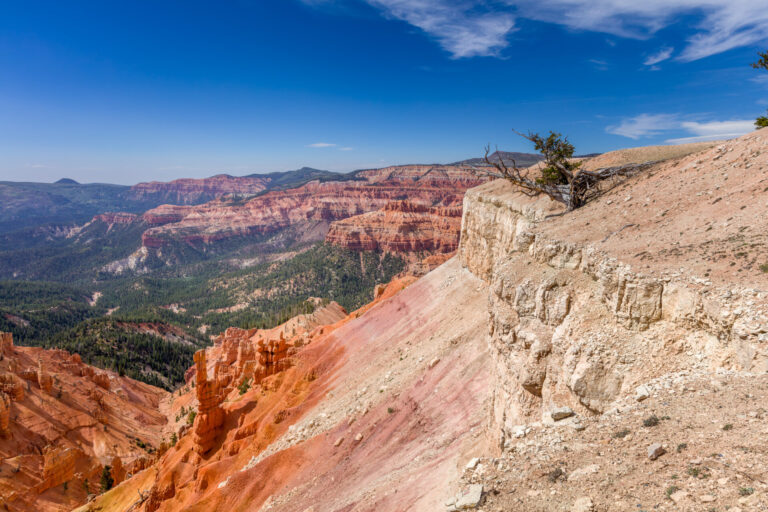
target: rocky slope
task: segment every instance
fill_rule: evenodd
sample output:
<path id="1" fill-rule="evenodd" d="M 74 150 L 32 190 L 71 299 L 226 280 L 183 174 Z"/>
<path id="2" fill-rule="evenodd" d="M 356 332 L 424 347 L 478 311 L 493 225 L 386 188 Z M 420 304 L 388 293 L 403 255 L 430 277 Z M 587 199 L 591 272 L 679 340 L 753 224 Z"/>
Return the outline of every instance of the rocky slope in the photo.
<path id="1" fill-rule="evenodd" d="M 435 510 L 441 505 L 446 485 L 459 482 L 458 462 L 485 444 L 483 429 L 489 392 L 488 358 L 482 328 L 486 320 L 482 282 L 468 273 L 455 259 L 414 283 L 412 278 L 377 288 L 375 302 L 331 325 L 296 331 L 296 335 L 230 330 L 214 346 L 197 358 L 197 367 L 188 374 L 197 381 L 191 390 L 205 412 L 155 467 L 137 475 L 92 504 L 93 510 L 123 510 L 135 504 L 134 510 L 211 510 L 226 507 L 253 510 Z M 176 408 L 191 403 L 185 394 L 174 402 Z M 243 379 L 250 381 L 250 388 L 240 395 Z M 461 317 L 455 314 L 459 307 L 466 311 Z"/>
<path id="2" fill-rule="evenodd" d="M 764 256 L 764 220 L 757 212 L 768 198 L 767 129 L 692 155 L 662 163 L 574 213 L 559 216 L 560 207 L 544 198 L 533 200 L 515 192 L 507 182 L 491 182 L 467 193 L 460 252 L 463 264 L 489 284 L 489 346 L 494 368 L 493 407 L 488 433 L 495 442 L 494 456 L 508 460 L 537 442 L 525 440 L 528 432 L 542 428 L 551 437 L 566 437 L 547 429 L 561 418 L 577 432 L 574 443 L 597 442 L 588 425 L 608 425 L 601 418 L 629 395 L 646 395 L 669 375 L 686 371 L 705 379 L 715 371 L 735 372 L 739 377 L 768 370 L 764 344 L 768 337 L 768 274 L 758 265 Z M 575 494 L 553 499 L 554 490 L 545 494 L 535 487 L 529 491 L 515 488 L 516 497 L 487 498 L 497 511 L 513 502 L 525 504 L 525 510 L 573 510 Z M 617 498 L 593 492 L 588 498 L 598 504 L 598 510 L 628 510 L 643 506 L 637 496 L 617 490 Z M 732 458 L 734 446 L 710 434 L 709 449 L 728 448 Z M 637 453 L 669 438 L 642 436 Z M 604 464 L 621 464 L 625 452 L 614 450 Z M 759 475 L 768 470 L 763 464 L 740 470 Z M 723 411 L 722 420 L 737 422 L 736 411 Z M 521 461 L 495 461 L 505 467 L 519 467 Z M 686 510 L 701 510 L 704 505 L 688 503 Z M 724 403 L 736 399 L 734 394 L 719 398 Z M 536 455 L 538 463 L 546 461 L 546 453 Z M 664 496 L 656 495 L 653 500 L 664 503 Z M 604 426 L 594 435 L 606 436 Z M 497 481 L 494 492 L 506 487 Z M 627 468 L 633 479 L 640 474 Z M 570 492 L 581 492 L 577 483 Z M 691 419 L 691 426 L 704 418 Z"/>
<path id="3" fill-rule="evenodd" d="M 155 463 L 81 510 L 237 510 L 289 511 L 514 510 L 612 511 L 617 510 L 761 510 L 768 506 L 768 468 L 761 443 L 768 333 L 768 261 L 764 262 L 766 222 L 759 209 L 768 201 L 768 129 L 656 164 L 580 210 L 563 215 L 561 207 L 545 198 L 528 198 L 503 181 L 484 183 L 464 196 L 459 254 L 418 280 L 404 279 L 376 289 L 374 303 L 349 315 L 334 309 L 322 320 L 304 319 L 278 331 L 228 330 L 211 349 L 197 353 L 188 384 L 169 406 L 179 442 Z M 416 214 L 424 207 L 400 203 L 389 214 Z M 191 406 L 199 411 L 190 428 L 179 425 Z M 387 221 L 363 212 L 371 231 Z M 387 182 L 393 178 L 374 173 L 365 180 Z M 399 198 L 386 197 L 381 209 Z"/>
<path id="4" fill-rule="evenodd" d="M 103 466 L 111 465 L 114 481 L 119 482 L 148 465 L 155 456 L 151 453 L 161 446 L 166 417 L 159 410 L 168 393 L 154 387 L 83 364 L 78 356 L 64 351 L 14 346 L 10 333 L 0 333 L 0 504 L 8 511 L 65 511 L 85 502 L 88 494 L 98 493 Z"/>

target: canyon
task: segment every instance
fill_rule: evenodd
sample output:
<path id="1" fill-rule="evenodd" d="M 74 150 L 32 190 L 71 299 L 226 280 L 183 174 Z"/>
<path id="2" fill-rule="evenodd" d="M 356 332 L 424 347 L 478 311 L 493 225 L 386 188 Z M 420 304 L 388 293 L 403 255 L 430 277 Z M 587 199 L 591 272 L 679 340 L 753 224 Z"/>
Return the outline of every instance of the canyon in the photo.
<path id="1" fill-rule="evenodd" d="M 569 214 L 549 198 L 525 196 L 504 180 L 484 181 L 458 195 L 462 205 L 438 192 L 421 202 L 391 196 L 374 186 L 369 191 L 378 208 L 328 222 L 328 238 L 355 250 L 426 251 L 436 257 L 421 278 L 407 273 L 374 287 L 370 303 L 350 313 L 334 302 L 314 298 L 315 309 L 270 329 L 229 328 L 213 338 L 211 347 L 198 351 L 180 389 L 170 394 L 88 367 L 67 353 L 15 347 L 3 337 L 4 373 L 0 414 L 4 467 L 11 459 L 22 419 L 13 415 L 28 400 L 50 400 L 66 375 L 83 380 L 83 389 L 111 400 L 134 399 L 123 407 L 127 431 L 158 447 L 150 456 L 133 449 L 129 437 L 109 441 L 124 450 L 111 451 L 57 434 L 29 449 L 36 458 L 21 466 L 45 511 L 81 503 L 81 511 L 273 510 L 305 512 L 323 510 L 558 510 L 579 512 L 607 510 L 760 510 L 768 498 L 767 467 L 762 446 L 768 331 L 767 219 L 760 214 L 768 198 L 768 128 L 732 140 L 680 149 Z M 107 462 L 127 477 L 112 489 L 85 502 L 85 493 L 66 495 L 63 482 L 76 477 L 58 469 L 74 460 L 81 476 L 94 478 Z M 182 218 L 154 226 L 159 240 L 173 240 L 197 217 L 181 206 Z M 30 510 L 9 470 L 1 471 L 11 510 Z M 597 156 L 605 161 L 647 161 L 659 148 Z M 93 418 L 105 413 L 111 436 L 118 407 L 93 408 Z M 397 181 L 426 179 L 425 169 L 398 170 Z M 417 245 L 456 230 L 458 237 L 434 246 Z M 392 176 L 372 171 L 365 183 L 391 183 Z M 254 204 L 242 229 L 260 229 Z M 323 183 L 305 184 L 322 199 Z M 389 224 L 399 226 L 396 235 L 379 235 Z M 131 408 L 147 407 L 139 424 Z M 451 180 L 436 172 L 429 180 Z M 413 232 L 434 233 L 420 240 Z"/>
<path id="2" fill-rule="evenodd" d="M 768 129 L 669 159 L 616 187 L 582 209 L 563 216 L 561 206 L 545 198 L 526 197 L 504 181 L 492 181 L 470 190 L 464 198 L 459 254 L 417 280 L 397 281 L 377 288 L 374 302 L 334 323 L 290 334 L 227 330 L 188 373 L 189 381 L 215 383 L 216 399 L 188 384 L 175 406 L 203 401 L 214 419 L 200 420 L 200 434 L 181 433 L 178 444 L 159 458 L 153 471 L 142 472 L 86 506 L 82 510 L 210 510 L 225 506 L 264 510 L 452 510 L 481 507 L 485 510 L 575 510 L 697 509 L 703 503 L 749 510 L 762 504 L 768 490 L 761 477 L 768 469 L 753 442 L 748 456 L 725 432 L 735 427 L 752 440 L 761 433 L 759 401 L 767 358 L 763 347 L 768 335 L 768 278 L 756 263 L 764 253 L 765 220 L 749 210 L 765 202 Z M 718 429 L 708 428 L 707 403 L 741 403 L 736 411 L 717 410 Z M 717 239 L 725 254 L 714 252 L 700 254 Z M 711 486 L 697 474 L 717 475 Z M 681 238 L 681 222 L 689 228 Z M 245 377 L 250 385 L 239 393 Z"/>
<path id="3" fill-rule="evenodd" d="M 269 189 L 293 188 L 314 179 L 338 179 L 340 175 L 333 172 L 304 167 L 293 171 L 276 172 L 243 176 L 233 176 L 226 174 L 221 174 L 205 178 L 189 178 L 179 179 L 167 182 L 144 182 L 131 186 L 125 197 L 132 201 L 143 202 L 153 202 L 157 204 L 168 204 L 191 205 L 204 203 L 226 196 L 252 196 Z"/>
<path id="4" fill-rule="evenodd" d="M 466 190 L 483 182 L 485 178 L 468 167 L 436 166 L 401 166 L 355 172 L 346 179 L 329 181 L 315 180 L 295 188 L 269 191 L 249 199 L 236 200 L 226 197 L 198 205 L 162 205 L 132 219 L 142 225 L 141 247 L 126 259 L 107 265 L 106 270 L 117 273 L 133 270 L 148 270 L 154 262 L 176 262 L 190 251 L 208 257 L 223 254 L 234 254 L 242 257 L 289 250 L 291 246 L 323 241 L 347 249 L 398 253 L 415 262 L 437 255 L 454 253 L 458 246 L 462 196 Z M 122 214 L 118 217 L 97 216 L 90 224 L 111 224 L 130 221 L 130 216 Z"/>
<path id="5" fill-rule="evenodd" d="M 84 364 L 78 355 L 64 351 L 15 346 L 10 333 L 0 333 L 0 504 L 4 510 L 66 511 L 72 509 L 100 491 L 99 482 L 105 466 L 111 465 L 115 484 L 148 466 L 156 450 L 162 450 L 162 433 L 166 420 L 161 404 L 168 398 L 168 393 L 148 385 Z"/>
<path id="6" fill-rule="evenodd" d="M 360 215 L 384 209 L 392 213 L 388 218 L 397 226 L 407 213 L 416 213 L 417 207 L 403 208 L 400 200 L 420 205 L 418 212 L 427 217 L 432 214 L 438 217 L 457 217 L 464 191 L 483 181 L 467 169 L 441 166 L 406 166 L 358 172 L 354 180 L 331 182 L 312 182 L 299 188 L 273 192 L 252 199 L 241 205 L 231 206 L 221 202 L 215 202 L 193 207 L 165 206 L 148 211 L 143 216 L 143 220 L 153 226 L 142 235 L 143 246 L 150 249 L 159 249 L 177 242 L 193 245 L 208 245 L 224 239 L 251 236 L 268 235 L 291 226 L 310 223 L 332 223 L 344 219 L 348 219 L 329 240 L 343 246 L 354 246 L 353 241 L 346 241 L 344 226 L 365 226 L 369 219 Z M 420 244 L 398 246 L 392 239 L 397 238 L 397 228 L 382 231 L 380 236 L 382 245 L 398 251 L 419 250 Z M 441 233 L 424 234 L 426 240 Z M 434 240 L 433 244 L 439 247 L 440 241 Z"/>

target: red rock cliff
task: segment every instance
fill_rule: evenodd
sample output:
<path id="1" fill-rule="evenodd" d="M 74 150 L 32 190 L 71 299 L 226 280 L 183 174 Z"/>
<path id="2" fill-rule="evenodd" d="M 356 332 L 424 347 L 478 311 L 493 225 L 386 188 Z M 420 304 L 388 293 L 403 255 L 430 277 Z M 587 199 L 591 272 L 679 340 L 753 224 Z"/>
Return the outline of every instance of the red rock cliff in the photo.
<path id="1" fill-rule="evenodd" d="M 0 471 L 0 504 L 5 510 L 50 512 L 73 509 L 87 500 L 86 479 L 96 491 L 104 462 L 117 458 L 129 463 L 149 455 L 136 441 L 155 448 L 161 445 L 166 418 L 159 410 L 160 403 L 168 394 L 164 391 L 109 372 L 95 372 L 92 367 L 83 364 L 79 357 L 60 350 L 48 350 L 32 347 L 14 347 L 11 334 L 0 332 L 0 458 L 10 468 Z M 109 391 L 91 378 L 97 375 L 111 384 Z"/>
<path id="2" fill-rule="evenodd" d="M 140 183 L 132 187 L 128 195 L 131 200 L 158 200 L 173 204 L 194 204 L 232 194 L 253 194 L 263 191 L 269 182 L 269 178 L 263 177 L 236 177 L 223 174 L 201 179 L 181 179 L 168 182 L 156 182 Z"/>
<path id="3" fill-rule="evenodd" d="M 146 212 L 142 219 L 153 226 L 143 234 L 143 246 L 154 249 L 176 244 L 209 245 L 227 239 L 271 234 L 287 228 L 305 223 L 330 222 L 348 219 L 345 223 L 335 227 L 329 241 L 348 248 L 368 249 L 373 247 L 391 251 L 423 251 L 446 252 L 455 250 L 460 226 L 461 204 L 464 191 L 484 181 L 467 169 L 453 166 L 404 166 L 357 172 L 355 180 L 323 182 L 315 181 L 294 189 L 269 192 L 239 205 L 224 201 L 213 201 L 199 206 L 177 206 L 165 205 Z M 361 214 L 385 210 L 379 215 L 365 217 Z M 387 224 L 387 229 L 376 229 Z M 409 203 L 396 203 L 405 200 Z"/>

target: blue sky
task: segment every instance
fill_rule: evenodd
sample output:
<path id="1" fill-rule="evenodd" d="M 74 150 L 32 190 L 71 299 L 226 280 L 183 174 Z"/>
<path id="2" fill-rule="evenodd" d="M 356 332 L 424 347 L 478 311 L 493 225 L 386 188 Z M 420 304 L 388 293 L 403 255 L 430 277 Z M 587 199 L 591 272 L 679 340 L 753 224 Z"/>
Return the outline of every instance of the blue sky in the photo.
<path id="1" fill-rule="evenodd" d="M 768 73 L 750 69 L 758 50 L 768 49 L 768 0 L 386 0 L 72 1 L 0 2 L 0 179 L 50 181 L 66 176 L 85 182 L 135 183 L 141 181 L 207 176 L 222 172 L 239 175 L 309 166 L 340 171 L 394 164 L 448 162 L 479 155 L 487 142 L 508 150 L 531 150 L 512 130 L 561 131 L 584 153 L 634 146 L 733 136 L 751 129 L 751 121 L 768 108 Z"/>

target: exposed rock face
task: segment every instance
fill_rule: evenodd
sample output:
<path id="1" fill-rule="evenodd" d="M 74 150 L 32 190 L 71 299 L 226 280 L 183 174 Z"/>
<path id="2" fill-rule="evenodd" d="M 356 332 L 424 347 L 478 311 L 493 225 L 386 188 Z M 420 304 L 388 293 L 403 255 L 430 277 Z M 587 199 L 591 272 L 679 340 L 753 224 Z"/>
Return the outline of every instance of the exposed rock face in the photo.
<path id="1" fill-rule="evenodd" d="M 126 471 L 123 466 L 121 458 L 115 455 L 112 460 L 110 466 L 110 473 L 114 481 L 114 485 L 117 485 L 124 481 L 126 476 Z"/>
<path id="2" fill-rule="evenodd" d="M 449 206 L 435 207 L 404 200 L 387 203 L 383 209 L 352 217 L 332 223 L 325 241 L 348 249 L 372 251 L 377 250 L 396 253 L 410 252 L 453 253 L 458 247 L 461 219 L 461 206 Z"/>
<path id="3" fill-rule="evenodd" d="M 207 375 L 206 354 L 205 350 L 199 350 L 194 356 L 196 371 L 196 393 L 199 404 L 194 426 L 195 444 L 195 450 L 201 455 L 206 453 L 211 449 L 224 421 L 224 410 L 220 407 L 222 400 L 218 379 L 209 380 Z"/>
<path id="4" fill-rule="evenodd" d="M 13 373 L 9 372 L 0 374 L 0 391 L 5 392 L 13 401 L 21 401 L 24 397 L 24 384 L 20 377 Z"/>
<path id="5" fill-rule="evenodd" d="M 43 478 L 37 489 L 38 493 L 59 485 L 70 480 L 74 477 L 77 459 L 84 456 L 83 452 L 76 448 L 71 448 L 48 446 L 44 449 Z"/>
<path id="6" fill-rule="evenodd" d="M 109 377 L 106 373 L 102 373 L 98 372 L 100 373 L 96 373 L 91 377 L 94 383 L 95 383 L 102 388 L 108 390 L 110 389 L 110 381 Z"/>
<path id="7" fill-rule="evenodd" d="M 9 396 L 4 392 L 0 392 L 0 437 L 5 438 L 9 438 L 11 435 L 9 427 L 10 421 L 10 416 L 11 400 Z"/>
<path id="8" fill-rule="evenodd" d="M 150 446 L 159 446 L 166 418 L 159 411 L 160 400 L 168 394 L 163 391 L 127 378 L 114 376 L 114 390 L 106 390 L 91 380 L 94 375 L 101 375 L 109 380 L 109 372 L 95 372 L 92 367 L 83 364 L 79 356 L 59 350 L 47 350 L 30 347 L 13 347 L 11 335 L 0 332 L 4 352 L 0 364 L 0 456 L 14 471 L 0 471 L 0 496 L 3 504 L 11 510 L 35 510 L 46 512 L 69 510 L 85 502 L 87 495 L 84 485 L 85 478 L 95 485 L 99 480 L 104 458 L 122 457 L 132 462 L 146 453 L 134 440 L 138 439 Z"/>
<path id="9" fill-rule="evenodd" d="M 227 239 L 263 237 L 291 227 L 322 223 L 328 223 L 383 209 L 395 201 L 386 211 L 377 216 L 368 216 L 337 226 L 329 241 L 346 247 L 363 249 L 378 248 L 394 251 L 417 251 L 448 252 L 456 249 L 462 196 L 465 190 L 484 181 L 465 168 L 449 166 L 405 166 L 358 172 L 352 181 L 311 182 L 298 188 L 266 193 L 239 205 L 224 201 L 214 201 L 198 206 L 179 206 L 165 205 L 146 212 L 141 218 L 151 227 L 144 232 L 142 242 L 145 248 L 156 250 L 178 244 L 207 247 Z M 322 240 L 327 232 L 321 230 L 312 240 Z M 395 222 L 395 226 L 387 225 L 384 231 L 377 229 L 382 223 Z"/>
<path id="10" fill-rule="evenodd" d="M 9 356 L 13 355 L 14 347 L 13 343 L 12 334 L 4 332 L 0 332 L 0 353 L 4 356 Z"/>
<path id="11" fill-rule="evenodd" d="M 48 374 L 44 367 L 43 361 L 38 358 L 37 381 L 39 386 L 41 390 L 50 393 L 52 389 L 53 385 L 53 381 L 52 377 Z"/>
<path id="12" fill-rule="evenodd" d="M 223 384 L 232 375 L 223 407 L 227 417 L 212 448 L 203 458 L 196 451 L 194 436 L 180 435 L 179 440 L 150 470 L 123 483 L 115 493 L 98 498 L 92 505 L 106 512 L 129 509 L 139 490 L 151 489 L 145 510 L 217 510 L 226 508 L 249 510 L 435 510 L 443 509 L 445 482 L 455 482 L 465 454 L 483 441 L 479 434 L 487 421 L 489 362 L 483 328 L 487 320 L 485 286 L 454 260 L 418 281 L 402 278 L 378 290 L 376 301 L 328 325 L 297 322 L 271 331 L 227 330 L 206 352 L 206 367 Z M 236 389 L 238 372 L 253 363 L 268 369 L 271 363 L 289 362 L 283 370 L 263 378 L 259 384 Z M 188 394 L 198 391 L 191 384 L 182 396 L 174 397 L 173 411 L 190 404 Z M 280 361 L 280 332 L 284 333 L 288 356 Z M 258 354 L 259 339 L 274 348 Z M 189 378 L 195 378 L 203 372 L 201 360 Z M 315 311 L 316 319 L 335 311 Z"/>
<path id="13" fill-rule="evenodd" d="M 445 489 L 435 497 L 433 486 L 475 488 L 470 505 L 490 510 L 635 509 L 641 493 L 650 509 L 662 499 L 662 485 L 646 485 L 650 469 L 661 481 L 699 465 L 734 485 L 716 493 L 731 502 L 757 506 L 760 497 L 737 496 L 736 486 L 754 481 L 738 467 L 761 468 L 759 407 L 768 363 L 768 291 L 768 276 L 761 272 L 738 276 L 731 257 L 705 264 L 721 273 L 669 272 L 667 255 L 695 270 L 699 253 L 663 252 L 673 236 L 686 238 L 697 247 L 741 247 L 740 232 L 751 230 L 749 243 L 763 250 L 768 219 L 754 213 L 765 201 L 766 130 L 707 151 L 719 179 L 690 166 L 702 155 L 664 163 L 578 211 L 561 216 L 558 204 L 517 194 L 505 181 L 489 183 L 470 191 L 465 198 L 460 254 L 395 296 L 401 282 L 376 290 L 377 302 L 336 323 L 293 334 L 284 331 L 287 358 L 272 357 L 282 352 L 277 333 L 231 329 L 218 339 L 188 378 L 213 375 L 223 392 L 226 420 L 206 458 L 198 456 L 195 437 L 184 435 L 143 477 L 129 480 L 119 492 L 95 501 L 103 511 L 128 509 L 138 490 L 152 489 L 144 510 L 222 509 L 319 510 L 438 510 L 458 505 Z M 265 367 L 270 358 L 291 363 L 241 394 L 236 388 L 251 368 Z M 627 194 L 642 190 L 654 195 L 665 214 L 649 220 L 644 200 L 633 208 Z M 696 204 L 702 183 L 715 183 L 724 200 Z M 659 460 L 648 461 L 648 444 L 677 442 L 685 440 Z M 486 429 L 491 433 L 492 451 L 515 448 L 516 454 L 490 460 L 483 455 Z M 652 412 L 671 416 L 653 428 L 637 433 L 639 419 Z M 707 489 L 705 504 L 714 499 L 712 480 L 689 478 L 685 487 Z M 737 426 L 753 436 L 722 435 L 727 415 L 739 419 Z M 681 227 L 700 220 L 699 212 L 718 222 L 681 234 Z M 640 240 L 652 259 L 628 255 Z M 695 435 L 681 435 L 680 420 L 697 425 Z M 189 406 L 191 387 L 171 407 Z M 694 463 L 690 456 L 715 449 L 717 454 Z M 261 357 L 258 340 L 278 342 Z M 713 440 L 727 440 L 728 451 L 708 447 Z M 513 481 L 504 491 L 483 493 L 481 489 L 498 489 L 505 479 Z M 565 476 L 568 482 L 552 494 L 553 482 Z M 727 395 L 736 413 L 718 391 L 736 385 Z M 639 403 L 635 391 L 644 383 L 648 385 Z M 724 226 L 723 219 L 739 219 L 734 226 Z M 629 492 L 623 476 L 634 475 Z M 630 217 L 638 224 L 621 231 Z M 699 503 L 680 503 L 693 511 Z M 750 269 L 752 255 L 740 270 Z M 609 494 L 594 490 L 610 486 Z"/>
<path id="14" fill-rule="evenodd" d="M 228 194 L 254 194 L 265 190 L 270 180 L 265 177 L 237 177 L 222 174 L 202 179 L 181 179 L 168 182 L 156 182 L 140 183 L 132 187 L 128 194 L 128 198 L 139 201 L 162 201 L 166 203 L 188 205 L 212 200 Z"/>
<path id="15" fill-rule="evenodd" d="M 101 222 L 108 225 L 119 224 L 131 224 L 139 220 L 140 216 L 131 213 L 121 212 L 108 212 L 94 216 L 91 222 Z"/>
<path id="16" fill-rule="evenodd" d="M 494 361 L 495 390 L 492 435 L 501 448 L 513 441 L 515 425 L 547 420 L 546 412 L 567 404 L 578 413 L 587 415 L 606 411 L 618 397 L 633 393 L 639 384 L 670 371 L 688 368 L 725 368 L 761 372 L 768 370 L 768 353 L 760 346 L 768 331 L 768 301 L 765 293 L 723 279 L 718 287 L 703 277 L 669 274 L 648 264 L 642 272 L 613 257 L 614 246 L 604 243 L 604 231 L 594 243 L 576 243 L 592 225 L 581 230 L 584 215 L 591 220 L 601 217 L 592 206 L 558 217 L 545 218 L 560 207 L 544 198 L 532 199 L 515 192 L 510 184 L 499 180 L 468 191 L 465 200 L 460 253 L 464 265 L 489 284 L 489 344 Z M 662 187 L 668 176 L 679 176 L 688 161 L 665 163 L 649 176 L 636 179 L 655 180 L 655 187 Z M 647 252 L 658 250 L 650 238 L 663 236 L 663 230 L 652 224 L 650 234 L 638 229 L 628 238 L 647 237 Z M 725 218 L 737 216 L 742 209 L 737 202 L 719 214 Z M 618 190 L 599 200 L 610 204 L 617 201 Z M 745 150 L 754 156 L 754 142 Z M 743 138 L 752 141 L 761 137 L 753 134 Z M 679 213 L 695 219 L 693 211 Z M 703 230 L 699 236 L 708 237 L 711 231 Z M 551 238 L 555 232 L 566 239 Z"/>

